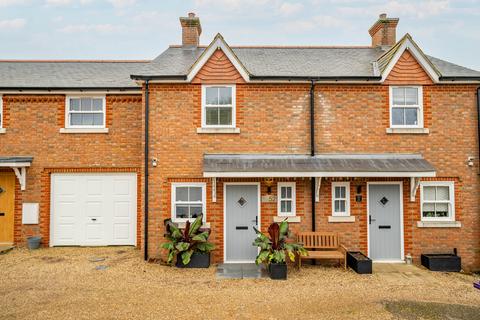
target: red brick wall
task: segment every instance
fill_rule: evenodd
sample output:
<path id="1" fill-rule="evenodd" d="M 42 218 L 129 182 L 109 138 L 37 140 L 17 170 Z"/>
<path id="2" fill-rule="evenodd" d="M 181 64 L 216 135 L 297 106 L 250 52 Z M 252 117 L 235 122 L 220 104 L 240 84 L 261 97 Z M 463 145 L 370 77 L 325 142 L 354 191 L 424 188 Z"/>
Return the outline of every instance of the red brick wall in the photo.
<path id="1" fill-rule="evenodd" d="M 16 201 L 15 240 L 16 244 L 23 244 L 27 236 L 42 234 L 44 244 L 48 245 L 49 235 L 49 204 L 50 178 L 48 172 L 56 172 L 69 170 L 82 171 L 132 171 L 139 172 L 143 154 L 142 142 L 141 103 L 141 95 L 107 95 L 107 125 L 109 129 L 109 134 L 62 134 L 58 131 L 65 126 L 65 95 L 3 95 L 4 110 L 8 110 L 8 120 L 5 124 L 6 133 L 0 135 L 0 156 L 33 156 L 32 166 L 27 169 L 27 189 L 21 192 L 17 183 Z M 40 225 L 21 225 L 21 206 L 22 202 L 40 202 Z M 143 216 L 139 210 L 138 217 Z M 140 222 L 137 227 L 142 227 Z"/>
<path id="2" fill-rule="evenodd" d="M 478 161 L 473 168 L 466 165 L 466 157 L 478 155 L 476 126 L 475 87 L 463 85 L 436 85 L 424 86 L 424 103 L 425 125 L 431 132 L 426 135 L 414 135 L 386 134 L 389 124 L 388 85 L 341 85 L 317 84 L 316 89 L 316 148 L 318 153 L 420 153 L 435 166 L 439 179 L 456 180 L 456 218 L 463 224 L 463 228 L 418 228 L 417 223 L 420 219 L 419 192 L 415 203 L 409 202 L 409 179 L 403 180 L 404 204 L 405 253 L 412 253 L 417 261 L 420 252 L 458 248 L 466 268 L 478 268 L 480 256 L 478 242 L 479 229 L 478 206 Z M 309 85 L 237 84 L 237 127 L 241 129 L 241 134 L 197 134 L 196 129 L 200 126 L 201 102 L 201 85 L 178 84 L 172 85 L 154 84 L 151 88 L 150 104 L 152 109 L 150 121 L 152 138 L 151 155 L 159 159 L 160 166 L 151 169 L 150 220 L 150 254 L 156 256 L 161 254 L 159 246 L 163 239 L 163 220 L 170 217 L 170 182 L 180 178 L 186 181 L 206 180 L 202 177 L 202 158 L 204 153 L 309 153 Z M 323 180 L 321 192 L 321 201 L 317 205 L 317 230 L 334 230 L 340 232 L 342 241 L 354 249 L 367 250 L 366 180 L 360 180 L 352 183 L 352 198 L 355 184 L 362 184 L 363 201 L 359 204 L 352 200 L 352 214 L 357 217 L 356 223 L 328 223 L 327 218 L 331 211 L 330 186 L 328 180 Z M 217 181 L 217 204 L 211 203 L 210 181 L 207 185 L 207 212 L 213 229 L 212 240 L 219 246 L 223 237 L 223 179 Z M 303 205 L 297 204 L 303 217 L 301 224 L 292 226 L 296 230 L 311 230 L 310 179 L 298 180 L 297 193 L 302 194 L 299 200 Z M 276 211 L 276 204 L 262 204 L 262 223 L 267 224 Z M 216 262 L 224 256 L 222 249 L 215 253 Z M 266 187 L 262 181 L 262 195 Z"/>

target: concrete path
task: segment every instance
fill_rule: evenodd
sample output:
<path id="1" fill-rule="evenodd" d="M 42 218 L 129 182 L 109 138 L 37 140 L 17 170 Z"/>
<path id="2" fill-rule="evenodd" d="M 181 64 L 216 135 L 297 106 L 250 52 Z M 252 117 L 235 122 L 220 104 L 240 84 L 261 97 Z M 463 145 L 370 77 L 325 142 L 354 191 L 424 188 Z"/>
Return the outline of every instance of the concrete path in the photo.
<path id="1" fill-rule="evenodd" d="M 253 263 L 238 263 L 233 264 L 218 264 L 216 274 L 217 279 L 237 279 L 252 278 L 256 279 L 263 278 L 268 278 L 268 274 L 263 265 L 259 266 Z"/>

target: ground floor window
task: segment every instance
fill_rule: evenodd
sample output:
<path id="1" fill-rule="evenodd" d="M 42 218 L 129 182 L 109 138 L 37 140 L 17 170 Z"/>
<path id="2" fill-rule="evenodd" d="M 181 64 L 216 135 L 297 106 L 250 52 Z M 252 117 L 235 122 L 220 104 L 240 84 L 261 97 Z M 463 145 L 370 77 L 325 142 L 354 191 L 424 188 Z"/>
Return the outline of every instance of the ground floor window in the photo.
<path id="1" fill-rule="evenodd" d="M 350 182 L 332 182 L 332 216 L 350 216 L 350 200 L 349 202 L 350 194 Z"/>
<path id="2" fill-rule="evenodd" d="M 427 182 L 421 182 L 421 219 L 424 221 L 453 221 L 455 208 L 454 203 L 454 182 L 448 181 L 429 181 Z"/>
<path id="3" fill-rule="evenodd" d="M 296 186 L 295 182 L 278 182 L 278 194 L 277 198 L 278 202 L 277 204 L 278 210 L 278 216 L 296 216 L 296 204 L 295 206 L 296 198 Z"/>
<path id="4" fill-rule="evenodd" d="M 205 183 L 172 183 L 172 190 L 171 188 L 172 196 L 172 220 L 175 222 L 184 222 L 188 220 L 192 221 L 202 213 L 205 221 L 206 211 L 206 197 L 205 193 L 206 185 Z"/>

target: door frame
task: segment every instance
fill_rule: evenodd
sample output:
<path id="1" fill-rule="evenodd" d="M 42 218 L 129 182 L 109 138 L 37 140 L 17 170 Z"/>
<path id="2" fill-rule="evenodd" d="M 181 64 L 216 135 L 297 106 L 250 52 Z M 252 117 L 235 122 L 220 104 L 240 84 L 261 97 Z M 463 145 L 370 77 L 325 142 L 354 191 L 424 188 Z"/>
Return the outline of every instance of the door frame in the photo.
<path id="1" fill-rule="evenodd" d="M 17 197 L 17 180 L 13 171 L 0 171 L 0 175 L 8 177 L 12 179 L 13 181 L 13 205 L 12 216 L 13 214 L 11 227 L 12 235 L 11 242 L 1 242 L 0 240 L 0 246 L 12 246 L 16 243 L 15 234 L 15 226 L 17 222 L 16 207 Z"/>
<path id="2" fill-rule="evenodd" d="M 367 182 L 367 207 L 366 218 L 367 228 L 367 256 L 370 257 L 370 231 L 369 216 L 370 208 L 369 204 L 370 200 L 369 201 L 369 196 L 370 190 L 369 192 L 370 185 L 399 185 L 400 201 L 400 237 L 401 245 L 400 260 L 386 260 L 374 261 L 372 262 L 385 263 L 402 263 L 405 261 L 404 244 L 404 223 L 403 200 L 403 181 L 377 181 L 373 182 Z"/>
<path id="3" fill-rule="evenodd" d="M 226 220 L 226 190 L 227 185 L 252 185 L 257 186 L 257 207 L 258 225 L 258 229 L 261 230 L 261 182 L 224 182 L 223 185 L 223 226 L 224 224 L 223 231 L 223 263 L 250 263 L 255 262 L 250 260 L 240 261 L 233 261 L 229 262 L 226 258 L 227 240 L 226 225 L 227 227 Z"/>

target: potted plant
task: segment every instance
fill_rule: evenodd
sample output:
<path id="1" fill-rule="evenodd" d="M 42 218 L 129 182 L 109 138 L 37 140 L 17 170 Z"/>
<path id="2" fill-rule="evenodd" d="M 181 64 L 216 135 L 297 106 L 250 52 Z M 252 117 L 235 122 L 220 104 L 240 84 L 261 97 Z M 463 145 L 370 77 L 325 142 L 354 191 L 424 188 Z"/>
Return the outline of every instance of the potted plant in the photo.
<path id="1" fill-rule="evenodd" d="M 197 268 L 208 268 L 210 265 L 210 252 L 214 249 L 214 245 L 208 241 L 210 230 L 201 228 L 203 215 L 197 217 L 193 223 L 187 221 L 184 229 L 179 228 L 177 225 L 170 220 L 166 221 L 166 232 L 165 237 L 169 240 L 161 246 L 168 251 L 167 263 L 171 265 L 176 257 L 176 267 Z"/>
<path id="2" fill-rule="evenodd" d="M 347 265 L 355 271 L 360 274 L 371 274 L 372 272 L 372 260 L 362 253 L 358 251 L 351 251 L 347 252 Z"/>
<path id="3" fill-rule="evenodd" d="M 293 263 L 295 260 L 295 255 L 307 256 L 307 252 L 301 244 L 287 241 L 291 236 L 288 225 L 287 219 L 286 219 L 280 223 L 272 223 L 268 229 L 268 235 L 264 234 L 254 227 L 257 237 L 252 245 L 260 247 L 260 251 L 255 261 L 257 265 L 261 263 L 266 263 L 271 279 L 287 279 L 287 267 L 286 260 L 287 256 Z"/>

